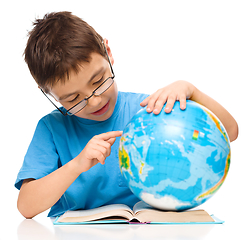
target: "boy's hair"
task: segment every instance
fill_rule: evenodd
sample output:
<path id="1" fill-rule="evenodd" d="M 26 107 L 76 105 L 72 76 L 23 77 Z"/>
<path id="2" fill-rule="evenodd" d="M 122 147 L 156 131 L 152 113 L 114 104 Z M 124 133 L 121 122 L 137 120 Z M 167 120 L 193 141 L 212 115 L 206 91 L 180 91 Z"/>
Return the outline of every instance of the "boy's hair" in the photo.
<path id="1" fill-rule="evenodd" d="M 95 52 L 106 58 L 105 49 L 102 42 L 103 40 L 101 36 L 89 25 L 84 21 L 78 17 L 73 15 L 69 12 L 58 12 L 54 13 L 46 14 L 43 19 L 38 19 L 33 23 L 34 27 L 32 31 L 29 32 L 29 38 L 24 52 L 25 60 L 33 77 L 37 83 L 44 91 L 49 92 L 48 87 L 51 87 L 59 81 L 65 82 L 69 77 L 69 73 L 72 71 L 78 72 L 80 66 L 82 62 L 90 62 L 90 53 Z"/>

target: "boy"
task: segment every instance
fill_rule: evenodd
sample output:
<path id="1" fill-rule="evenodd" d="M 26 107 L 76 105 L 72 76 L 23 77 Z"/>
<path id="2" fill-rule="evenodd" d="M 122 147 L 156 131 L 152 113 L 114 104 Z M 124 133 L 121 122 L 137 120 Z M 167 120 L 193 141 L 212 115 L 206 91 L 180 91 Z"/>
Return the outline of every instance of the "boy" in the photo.
<path id="1" fill-rule="evenodd" d="M 50 208 L 49 216 L 55 216 L 63 214 L 66 210 L 88 209 L 115 203 L 123 203 L 132 207 L 139 199 L 133 195 L 126 185 L 119 170 L 117 152 L 121 132 L 132 117 L 141 107 L 147 106 L 146 110 L 158 115 L 166 102 L 165 112 L 170 113 L 176 100 L 180 101 L 181 110 L 186 108 L 186 99 L 191 99 L 200 103 L 208 108 L 218 116 L 224 125 L 232 142 L 237 138 L 238 130 L 237 123 L 233 118 L 222 106 L 189 83 L 184 81 L 179 81 L 159 90 L 151 95 L 118 92 L 112 67 L 114 60 L 107 40 L 102 38 L 94 29 L 82 20 L 68 12 L 50 13 L 42 19 L 37 20 L 33 29 L 30 34 L 25 51 L 25 58 L 31 73 L 41 90 L 57 109 L 40 120 L 38 124 L 24 160 L 23 165 L 18 175 L 15 186 L 20 189 L 17 206 L 23 217 L 30 218 Z M 64 106 L 58 109 L 51 98 L 53 98 Z"/>

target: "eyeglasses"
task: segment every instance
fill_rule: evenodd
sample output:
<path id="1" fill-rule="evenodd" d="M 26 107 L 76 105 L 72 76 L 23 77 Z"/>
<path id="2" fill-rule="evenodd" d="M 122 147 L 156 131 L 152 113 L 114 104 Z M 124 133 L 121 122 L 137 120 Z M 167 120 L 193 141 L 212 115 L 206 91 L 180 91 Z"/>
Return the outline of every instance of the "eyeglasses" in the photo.
<path id="1" fill-rule="evenodd" d="M 48 99 L 56 108 L 58 110 L 65 116 L 70 115 L 70 116 L 75 114 L 82 110 L 88 103 L 88 100 L 93 96 L 98 96 L 102 94 L 110 88 L 114 82 L 115 75 L 114 74 L 111 62 L 110 60 L 105 46 L 104 43 L 103 43 L 105 51 L 107 56 L 111 71 L 113 76 L 111 77 L 109 77 L 98 86 L 92 93 L 89 97 L 85 98 L 81 101 L 79 102 L 75 105 L 64 112 L 58 107 L 56 105 L 40 87 L 40 89 L 42 92 Z"/>

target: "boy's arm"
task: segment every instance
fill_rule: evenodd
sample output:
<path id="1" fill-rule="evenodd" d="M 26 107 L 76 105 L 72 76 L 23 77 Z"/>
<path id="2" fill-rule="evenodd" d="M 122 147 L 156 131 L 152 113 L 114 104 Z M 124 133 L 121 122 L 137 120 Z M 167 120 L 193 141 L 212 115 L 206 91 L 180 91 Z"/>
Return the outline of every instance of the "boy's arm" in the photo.
<path id="1" fill-rule="evenodd" d="M 230 113 L 221 105 L 216 101 L 207 95 L 196 88 L 191 98 L 191 100 L 195 101 L 201 104 L 206 107 L 214 113 L 220 120 L 224 126 L 227 131 L 229 138 L 231 142 L 237 139 L 238 135 L 238 125 L 237 123 Z"/>
<path id="2" fill-rule="evenodd" d="M 202 92 L 195 87 L 195 86 L 188 82 L 184 81 L 177 81 L 159 90 L 144 100 L 140 105 L 144 107 L 144 106 L 148 105 L 146 110 L 155 114 L 159 114 L 165 103 L 166 105 L 164 110 L 166 113 L 170 113 L 176 100 L 180 101 L 180 108 L 184 110 L 186 107 L 186 99 L 190 99 L 199 103 L 211 110 L 220 120 L 222 122 L 226 129 L 230 139 L 230 141 L 234 141 L 238 135 L 238 126 L 236 121 L 226 109 L 213 99 Z"/>
<path id="3" fill-rule="evenodd" d="M 88 170 L 99 162 L 104 165 L 105 159 L 109 156 L 111 151 L 111 147 L 114 143 L 117 137 L 122 135 L 122 131 L 115 131 L 101 134 L 96 136 L 91 139 L 83 150 L 78 156 L 66 164 L 50 174 L 40 179 L 36 180 L 32 179 L 28 179 L 24 180 L 22 186 L 20 190 L 18 199 L 17 206 L 20 212 L 24 217 L 28 218 L 32 218 L 38 214 L 48 209 L 54 205 L 61 197 L 68 188 L 76 179 L 80 174 Z"/>
<path id="4" fill-rule="evenodd" d="M 67 189 L 76 179 L 79 175 L 76 168 L 76 160 L 74 159 L 68 163 L 50 174 L 42 178 L 37 180 L 33 179 L 28 179 L 24 180 L 20 190 L 17 205 L 19 212 L 26 218 L 32 218 L 38 214 L 48 209 L 56 203 L 64 193 Z"/>

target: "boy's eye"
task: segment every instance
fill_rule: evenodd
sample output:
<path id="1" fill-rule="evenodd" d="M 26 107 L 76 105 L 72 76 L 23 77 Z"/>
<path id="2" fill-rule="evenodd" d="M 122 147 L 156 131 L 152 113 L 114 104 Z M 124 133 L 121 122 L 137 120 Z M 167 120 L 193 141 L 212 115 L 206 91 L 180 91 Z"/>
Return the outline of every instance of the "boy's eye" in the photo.
<path id="1" fill-rule="evenodd" d="M 101 79 L 93 83 L 93 85 L 95 85 L 101 83 L 104 79 L 104 77 L 101 78 Z"/>
<path id="2" fill-rule="evenodd" d="M 79 95 L 79 93 L 75 98 L 69 101 L 70 102 L 74 102 L 77 98 L 78 100 Z"/>

